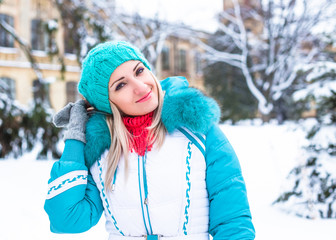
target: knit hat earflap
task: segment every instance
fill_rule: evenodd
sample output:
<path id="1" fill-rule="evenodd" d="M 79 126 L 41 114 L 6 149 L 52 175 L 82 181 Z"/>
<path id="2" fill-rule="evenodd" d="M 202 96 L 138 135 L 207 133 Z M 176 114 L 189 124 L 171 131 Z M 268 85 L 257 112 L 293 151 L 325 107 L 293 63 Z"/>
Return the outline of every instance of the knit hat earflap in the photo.
<path id="1" fill-rule="evenodd" d="M 123 63 L 132 60 L 139 60 L 150 70 L 151 70 L 148 62 L 141 52 L 134 46 L 127 42 L 121 41 L 112 41 L 99 44 L 89 51 L 82 64 L 82 69 L 81 78 L 78 86 L 78 90 L 93 107 L 100 111 L 112 114 L 112 113 L 109 101 L 109 90 L 108 85 L 110 77 L 114 70 Z"/>

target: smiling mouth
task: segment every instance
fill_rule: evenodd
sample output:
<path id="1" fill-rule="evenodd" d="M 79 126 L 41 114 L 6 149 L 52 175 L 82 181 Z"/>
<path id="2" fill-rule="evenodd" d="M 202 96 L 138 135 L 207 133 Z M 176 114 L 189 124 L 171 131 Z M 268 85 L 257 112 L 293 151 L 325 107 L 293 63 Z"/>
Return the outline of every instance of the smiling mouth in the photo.
<path id="1" fill-rule="evenodd" d="M 149 99 L 150 99 L 152 91 L 150 91 L 150 92 L 145 95 L 145 96 L 140 99 L 135 102 L 137 103 L 147 101 Z"/>

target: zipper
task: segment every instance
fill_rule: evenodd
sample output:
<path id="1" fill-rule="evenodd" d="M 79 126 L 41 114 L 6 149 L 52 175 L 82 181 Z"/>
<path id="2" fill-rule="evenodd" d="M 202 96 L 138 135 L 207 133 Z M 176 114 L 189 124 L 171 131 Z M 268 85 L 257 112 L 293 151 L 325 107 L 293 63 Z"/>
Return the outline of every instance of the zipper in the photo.
<path id="1" fill-rule="evenodd" d="M 143 155 L 141 160 L 139 154 L 138 157 L 138 178 L 139 186 L 140 200 L 143 218 L 144 224 L 146 229 L 147 235 L 152 235 L 153 233 L 149 215 L 148 204 L 148 194 L 147 181 L 146 170 L 145 166 L 147 155 L 147 151 L 144 157 Z M 142 179 L 141 178 L 141 166 L 142 168 Z M 140 164 L 140 161 L 142 161 L 142 164 Z M 147 218 L 146 220 L 146 216 L 147 214 Z M 141 179 L 142 183 L 141 185 Z"/>

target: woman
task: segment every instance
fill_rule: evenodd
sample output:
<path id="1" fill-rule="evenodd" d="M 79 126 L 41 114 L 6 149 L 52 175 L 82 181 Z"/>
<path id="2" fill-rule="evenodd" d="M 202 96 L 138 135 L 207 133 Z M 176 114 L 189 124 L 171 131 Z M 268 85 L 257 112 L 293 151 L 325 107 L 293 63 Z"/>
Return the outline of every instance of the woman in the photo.
<path id="1" fill-rule="evenodd" d="M 156 239 L 179 240 L 198 240 L 209 239 L 209 233 L 216 239 L 254 239 L 255 235 L 246 194 L 246 190 L 238 160 L 228 141 L 217 125 L 219 117 L 219 109 L 214 100 L 205 96 L 197 89 L 189 88 L 186 79 L 181 77 L 174 77 L 158 82 L 150 70 L 149 64 L 138 49 L 126 42 L 107 42 L 97 46 L 89 52 L 83 62 L 81 79 L 77 88 L 94 109 L 88 112 L 83 100 L 69 104 L 55 116 L 54 123 L 58 126 L 68 126 L 64 136 L 65 147 L 60 161 L 56 162 L 52 169 L 45 209 L 50 218 L 51 230 L 56 233 L 76 233 L 86 231 L 96 224 L 104 211 L 110 240 Z"/>

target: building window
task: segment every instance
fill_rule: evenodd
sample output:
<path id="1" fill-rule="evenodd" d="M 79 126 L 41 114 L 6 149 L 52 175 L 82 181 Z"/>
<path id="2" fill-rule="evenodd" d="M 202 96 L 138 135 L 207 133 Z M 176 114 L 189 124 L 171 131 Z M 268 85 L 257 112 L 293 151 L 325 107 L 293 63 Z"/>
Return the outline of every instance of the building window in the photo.
<path id="1" fill-rule="evenodd" d="M 70 81 L 66 83 L 66 94 L 67 102 L 75 102 L 80 98 L 77 90 L 77 82 L 73 81 Z"/>
<path id="2" fill-rule="evenodd" d="M 77 48 L 79 45 L 79 37 L 76 30 L 71 22 L 70 24 L 65 24 L 64 31 L 64 52 L 70 54 L 77 54 Z"/>
<path id="3" fill-rule="evenodd" d="M 14 40 L 13 36 L 6 31 L 1 25 L 0 28 L 0 46 L 5 47 L 13 48 L 14 46 Z M 7 24 L 13 28 L 14 28 L 14 22 L 13 17 L 10 16 L 5 14 L 0 14 L 0 21 L 7 23 Z"/>
<path id="4" fill-rule="evenodd" d="M 46 23 L 44 22 L 40 19 L 33 19 L 31 22 L 31 45 L 33 50 L 46 51 L 49 41 L 49 36 L 46 30 Z"/>
<path id="5" fill-rule="evenodd" d="M 167 47 L 163 47 L 161 54 L 161 60 L 162 66 L 162 70 L 169 70 L 170 68 L 170 59 L 169 48 Z"/>
<path id="6" fill-rule="evenodd" d="M 33 83 L 33 95 L 35 103 L 43 103 L 49 105 L 50 105 L 49 96 L 49 84 L 46 83 L 42 83 L 38 80 L 34 80 Z"/>
<path id="7" fill-rule="evenodd" d="M 0 77 L 0 93 L 3 93 L 9 97 L 9 99 L 14 100 L 16 96 L 16 94 L 15 81 L 13 79 L 5 77 Z"/>
<path id="8" fill-rule="evenodd" d="M 186 50 L 180 49 L 179 51 L 178 64 L 178 68 L 179 72 L 186 72 Z"/>
<path id="9" fill-rule="evenodd" d="M 195 73 L 198 74 L 202 74 L 202 67 L 201 56 L 200 52 L 196 52 L 195 55 Z"/>

